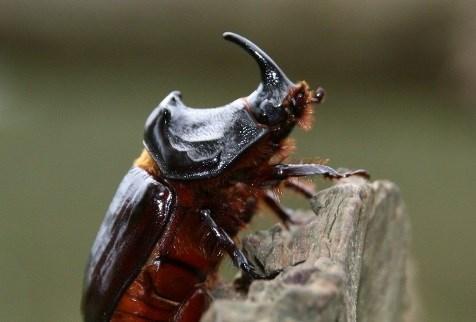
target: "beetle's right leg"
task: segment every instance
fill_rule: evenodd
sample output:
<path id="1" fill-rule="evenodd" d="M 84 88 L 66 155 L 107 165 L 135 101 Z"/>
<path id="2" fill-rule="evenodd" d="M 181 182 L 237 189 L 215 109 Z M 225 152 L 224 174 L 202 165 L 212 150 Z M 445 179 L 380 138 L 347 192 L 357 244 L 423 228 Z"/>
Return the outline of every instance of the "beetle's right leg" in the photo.
<path id="1" fill-rule="evenodd" d="M 228 234 L 220 227 L 215 223 L 213 219 L 209 210 L 201 210 L 200 213 L 201 217 L 209 228 L 211 232 L 220 244 L 230 256 L 235 266 L 241 269 L 244 274 L 253 279 L 270 279 L 276 276 L 279 272 L 270 275 L 266 275 L 257 271 L 255 267 L 251 264 L 244 254 L 237 246 Z"/>
<path id="2" fill-rule="evenodd" d="M 305 184 L 301 182 L 296 178 L 290 178 L 284 181 L 284 188 L 288 188 L 301 195 L 308 199 L 312 197 L 316 193 L 314 185 L 310 184 Z"/>
<path id="3" fill-rule="evenodd" d="M 262 199 L 267 206 L 273 211 L 285 227 L 288 229 L 290 224 L 299 224 L 292 217 L 290 211 L 281 205 L 278 199 L 271 190 L 266 190 L 263 195 Z"/>

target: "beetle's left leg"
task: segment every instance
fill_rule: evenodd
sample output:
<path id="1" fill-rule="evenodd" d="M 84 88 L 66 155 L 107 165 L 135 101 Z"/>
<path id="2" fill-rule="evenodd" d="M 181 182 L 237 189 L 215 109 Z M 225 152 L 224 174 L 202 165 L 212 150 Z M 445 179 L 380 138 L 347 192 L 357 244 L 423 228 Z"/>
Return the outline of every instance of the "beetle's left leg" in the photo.
<path id="1" fill-rule="evenodd" d="M 244 274 L 253 279 L 270 279 L 276 276 L 279 272 L 270 275 L 266 275 L 257 271 L 253 264 L 251 264 L 244 254 L 237 246 L 228 234 L 220 227 L 215 223 L 213 219 L 209 210 L 201 210 L 200 213 L 201 217 L 206 224 L 210 229 L 210 231 L 229 255 L 233 261 L 234 265 L 242 270 Z"/>
<path id="2" fill-rule="evenodd" d="M 326 178 L 335 179 L 340 179 L 355 175 L 360 176 L 367 178 L 369 177 L 368 171 L 361 169 L 352 171 L 342 172 L 342 173 L 328 166 L 319 164 L 279 164 L 274 166 L 273 167 L 271 173 L 269 174 L 271 180 L 283 180 L 287 179 L 291 177 L 295 177 L 317 175 L 321 175 Z"/>

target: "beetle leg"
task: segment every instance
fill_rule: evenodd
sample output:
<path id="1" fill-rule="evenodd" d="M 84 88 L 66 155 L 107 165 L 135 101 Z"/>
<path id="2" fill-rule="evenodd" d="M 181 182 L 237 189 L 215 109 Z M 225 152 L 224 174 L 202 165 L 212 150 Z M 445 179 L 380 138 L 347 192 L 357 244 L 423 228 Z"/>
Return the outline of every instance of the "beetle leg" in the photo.
<path id="1" fill-rule="evenodd" d="M 266 204 L 277 216 L 283 224 L 285 227 L 289 229 L 289 224 L 298 224 L 292 217 L 290 212 L 280 204 L 279 200 L 276 197 L 272 191 L 268 190 L 266 190 L 263 195 L 263 200 Z"/>
<path id="2" fill-rule="evenodd" d="M 263 196 L 263 200 L 268 206 L 278 217 L 285 227 L 288 229 L 290 225 L 301 225 L 309 223 L 309 219 L 299 218 L 293 217 L 292 213 L 286 208 L 281 205 L 279 201 L 271 190 L 266 190 Z"/>
<path id="3" fill-rule="evenodd" d="M 361 176 L 365 178 L 369 178 L 369 175 L 367 171 L 362 169 L 351 171 L 344 172 L 342 173 L 328 166 L 319 164 L 278 164 L 273 167 L 272 174 L 272 179 L 279 180 L 283 180 L 291 177 L 295 177 L 317 175 L 321 175 L 326 178 L 333 179 L 339 179 L 344 178 L 355 175 Z"/>
<path id="4" fill-rule="evenodd" d="M 253 279 L 270 279 L 276 276 L 280 272 L 270 275 L 266 275 L 257 271 L 253 264 L 251 264 L 244 254 L 237 246 L 231 237 L 220 227 L 216 224 L 212 218 L 209 210 L 201 210 L 200 214 L 202 218 L 220 244 L 230 256 L 235 266 L 242 270 L 244 274 Z"/>
<path id="5" fill-rule="evenodd" d="M 314 185 L 308 185 L 301 182 L 294 178 L 290 178 L 284 181 L 284 186 L 300 194 L 306 198 L 310 198 L 316 193 L 314 187 Z"/>

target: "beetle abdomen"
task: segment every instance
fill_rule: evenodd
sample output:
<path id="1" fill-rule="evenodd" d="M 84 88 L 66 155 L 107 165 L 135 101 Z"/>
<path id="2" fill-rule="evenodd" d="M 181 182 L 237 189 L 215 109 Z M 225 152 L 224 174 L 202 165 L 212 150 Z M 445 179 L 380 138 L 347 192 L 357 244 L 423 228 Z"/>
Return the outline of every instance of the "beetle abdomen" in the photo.
<path id="1" fill-rule="evenodd" d="M 214 243 L 207 239 L 208 229 L 202 223 L 196 211 L 178 206 L 168 225 L 163 239 L 159 241 L 146 264 L 142 268 L 140 273 L 124 293 L 115 310 L 111 320 L 115 322 L 142 322 L 163 321 L 186 322 L 199 321 L 202 314 L 208 307 L 210 299 L 205 289 L 209 279 L 215 272 L 222 255 L 216 251 Z"/>
<path id="2" fill-rule="evenodd" d="M 172 260 L 165 258 L 159 258 L 152 263 L 145 266 L 140 274 L 124 294 L 119 303 L 113 315 L 111 321 L 118 322 L 131 321 L 129 322 L 174 321 L 196 321 L 189 318 L 193 316 L 195 320 L 208 306 L 209 299 L 205 292 L 201 289 L 205 280 L 205 276 L 197 270 L 183 262 Z"/>

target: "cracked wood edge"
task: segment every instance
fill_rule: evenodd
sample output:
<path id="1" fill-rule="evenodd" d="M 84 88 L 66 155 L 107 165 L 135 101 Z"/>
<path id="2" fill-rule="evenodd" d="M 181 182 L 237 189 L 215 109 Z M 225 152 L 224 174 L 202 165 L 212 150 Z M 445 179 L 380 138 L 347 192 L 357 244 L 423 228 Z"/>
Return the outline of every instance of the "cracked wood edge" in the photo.
<path id="1" fill-rule="evenodd" d="M 211 307 L 202 320 L 206 322 L 243 322 L 253 321 L 272 322 L 311 321 L 334 322 L 373 321 L 378 322 L 415 321 L 415 293 L 410 279 L 408 253 L 410 234 L 408 218 L 397 185 L 387 181 L 369 182 L 361 178 L 355 177 L 339 181 L 332 187 L 319 192 L 311 199 L 311 207 L 314 212 L 296 212 L 295 216 L 310 219 L 307 224 L 293 227 L 288 231 L 278 224 L 267 230 L 257 232 L 243 239 L 243 248 L 249 258 L 267 273 L 283 270 L 273 281 L 253 281 L 246 296 L 235 292 L 231 286 L 225 286 L 215 293 L 215 299 Z"/>

